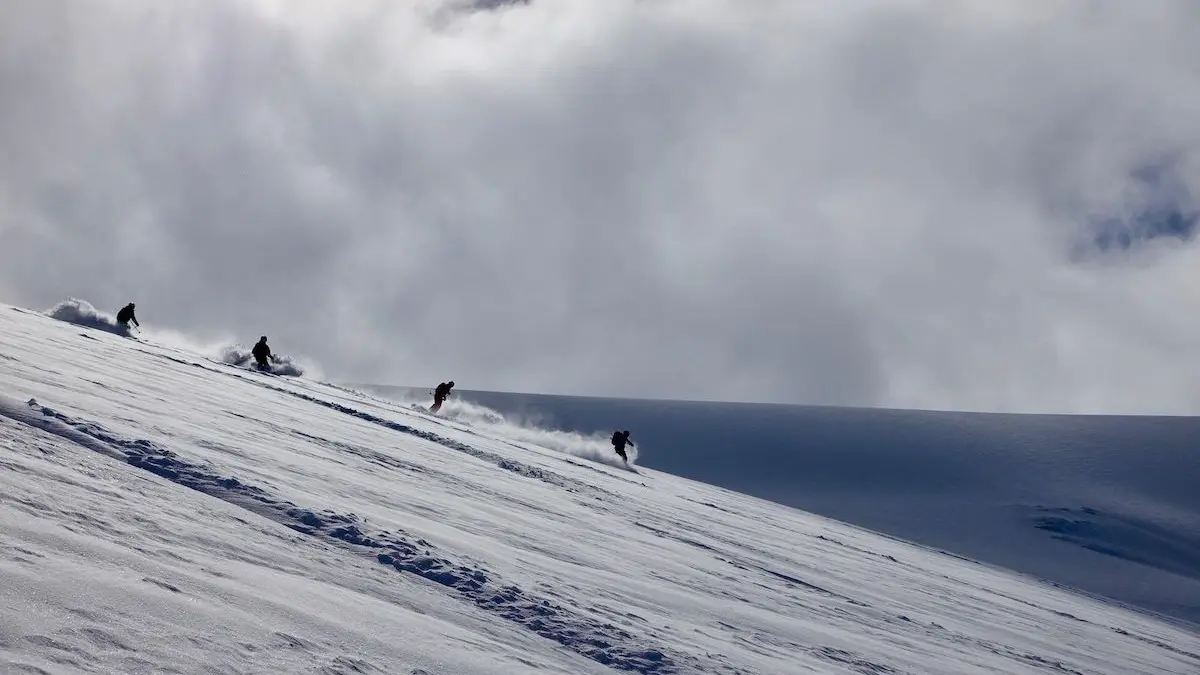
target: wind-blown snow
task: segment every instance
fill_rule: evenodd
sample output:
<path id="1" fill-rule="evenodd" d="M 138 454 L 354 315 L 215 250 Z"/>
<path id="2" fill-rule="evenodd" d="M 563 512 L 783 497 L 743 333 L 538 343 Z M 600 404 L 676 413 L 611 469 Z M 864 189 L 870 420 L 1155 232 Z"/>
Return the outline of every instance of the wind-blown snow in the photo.
<path id="1" fill-rule="evenodd" d="M 70 297 L 46 312 L 47 316 L 80 326 L 102 330 L 126 337 L 132 337 L 131 329 L 119 325 L 114 316 L 98 311 L 87 301 Z M 227 364 L 247 368 L 253 365 L 252 349 L 239 344 L 217 347 L 200 345 L 172 331 L 149 331 L 145 333 L 160 344 L 212 355 Z M 275 354 L 270 373 L 277 375 L 299 377 L 312 370 L 311 366 L 305 366 L 292 356 L 284 354 Z"/>
<path id="2" fill-rule="evenodd" d="M 241 367 L 251 367 L 253 362 L 252 349 L 239 345 L 232 345 L 223 349 L 221 353 L 221 359 L 224 363 Z M 274 354 L 274 362 L 270 364 L 272 373 L 277 375 L 292 376 L 304 376 L 305 370 L 291 356 Z"/>
<path id="3" fill-rule="evenodd" d="M 108 314 L 98 310 L 87 301 L 74 298 L 69 298 L 45 312 L 48 316 L 66 322 L 86 327 L 105 331 L 119 335 L 126 336 L 131 335 L 129 327 L 121 326 L 117 323 L 115 315 Z"/>
<path id="4" fill-rule="evenodd" d="M 586 434 L 573 431 L 555 429 L 539 425 L 539 419 L 535 416 L 502 413 L 458 395 L 453 395 L 444 402 L 438 414 L 442 417 L 464 423 L 487 431 L 512 442 L 530 444 L 553 450 L 582 459 L 622 467 L 626 465 L 615 452 L 611 444 L 611 431 L 604 432 L 596 431 Z M 384 388 L 382 392 L 388 399 L 425 411 L 431 402 L 432 392 L 426 397 L 420 397 L 418 388 Z M 639 453 L 637 444 L 626 448 L 629 466 L 636 466 Z M 381 388 L 363 387 L 364 395 Z"/>
<path id="5" fill-rule="evenodd" d="M 500 435 L 495 429 L 436 416 L 334 386 L 258 373 L 151 341 L 134 341 L 50 319 L 36 312 L 0 307 L 0 671 L 135 673 L 784 673 L 1195 673 L 1200 666 L 1200 637 L 1163 621 L 1016 575 L 760 500 L 643 468 L 634 473 Z"/>

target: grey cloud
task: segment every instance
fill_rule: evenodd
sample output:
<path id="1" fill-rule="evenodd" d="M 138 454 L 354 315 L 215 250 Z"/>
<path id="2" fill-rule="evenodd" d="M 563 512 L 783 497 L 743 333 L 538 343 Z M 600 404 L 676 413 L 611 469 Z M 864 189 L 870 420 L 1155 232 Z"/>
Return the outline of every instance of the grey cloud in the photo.
<path id="1" fill-rule="evenodd" d="M 113 309 L 134 298 L 144 319 L 200 337 L 270 335 L 277 350 L 311 356 L 334 378 L 418 384 L 454 377 L 460 386 L 557 392 L 981 409 L 1176 412 L 1198 408 L 1186 347 L 1200 337 L 1190 271 L 1197 255 L 1189 237 L 1156 236 L 1099 256 L 1077 256 L 1081 242 L 1095 242 L 1095 223 L 1148 202 L 1136 172 L 1163 157 L 1173 158 L 1166 212 L 1190 213 L 1197 177 L 1196 10 L 1191 3 L 1071 2 L 1024 8 L 985 3 L 829 4 L 797 3 L 530 3 L 456 14 L 392 3 L 288 3 L 242 1 L 171 7 L 149 2 L 9 2 L 0 9 L 0 283 L 8 302 L 46 308 L 70 294 Z"/>

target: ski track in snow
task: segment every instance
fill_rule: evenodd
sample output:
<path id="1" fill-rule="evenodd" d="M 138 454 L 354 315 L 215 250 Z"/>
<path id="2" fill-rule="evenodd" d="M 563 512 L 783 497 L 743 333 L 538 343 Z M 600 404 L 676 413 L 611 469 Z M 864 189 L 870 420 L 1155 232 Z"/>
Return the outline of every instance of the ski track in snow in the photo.
<path id="1" fill-rule="evenodd" d="M 503 584 L 495 575 L 477 564 L 457 564 L 426 542 L 400 531 L 363 533 L 357 516 L 326 510 L 317 512 L 277 498 L 265 490 L 230 477 L 224 477 L 180 458 L 176 453 L 150 440 L 122 438 L 96 423 L 76 420 L 35 402 L 27 403 L 34 413 L 24 414 L 17 403 L 0 400 L 0 414 L 22 421 L 110 457 L 114 457 L 180 485 L 239 506 L 309 536 L 331 539 L 358 549 L 373 552 L 380 563 L 449 587 L 476 605 L 526 627 L 596 661 L 616 669 L 650 674 L 678 672 L 674 662 L 659 649 L 637 645 L 634 636 L 610 623 L 603 624 L 511 585 Z M 356 412 L 350 414 L 404 433 L 420 433 L 410 428 Z M 516 473 L 537 478 L 544 474 L 530 468 Z M 429 433 L 429 439 L 446 445 L 448 441 Z M 497 462 L 498 466 L 510 470 L 514 462 Z M 328 404 L 340 412 L 347 412 L 343 406 Z M 452 447 L 461 451 L 460 443 Z"/>
<path id="2" fill-rule="evenodd" d="M 0 319 L 0 514 L 0 611 L 0 665 L 15 672 L 144 672 L 489 673 L 493 672 L 780 673 L 1200 673 L 1200 637 L 1160 620 L 1023 577 L 721 489 L 649 471 L 641 476 L 502 437 L 340 388 L 246 371 L 143 341 L 96 334 L 19 310 Z M 29 575 L 38 568 L 79 570 L 87 559 L 97 563 L 89 588 L 101 601 L 82 606 L 51 577 Z M 1043 513 L 1044 525 L 1084 541 L 1096 514 Z M 34 597 L 39 609 L 26 617 L 13 610 Z M 127 569 L 141 589 L 110 581 Z M 252 617 L 261 612 L 287 628 L 268 628 Z M 142 599 L 136 610 L 119 606 L 125 595 Z M 197 497 L 167 497 L 182 486 Z"/>
<path id="3" fill-rule="evenodd" d="M 265 384 L 260 384 L 265 388 L 375 424 L 390 430 L 415 436 L 485 461 L 492 462 L 501 468 L 523 476 L 540 480 L 573 491 L 594 491 L 600 489 L 583 482 L 567 478 L 547 470 L 531 466 L 441 435 L 436 433 L 384 418 L 332 401 L 326 400 L 301 392 Z M 167 357 L 180 363 L 200 364 Z M 473 434 L 470 430 L 461 430 Z"/>

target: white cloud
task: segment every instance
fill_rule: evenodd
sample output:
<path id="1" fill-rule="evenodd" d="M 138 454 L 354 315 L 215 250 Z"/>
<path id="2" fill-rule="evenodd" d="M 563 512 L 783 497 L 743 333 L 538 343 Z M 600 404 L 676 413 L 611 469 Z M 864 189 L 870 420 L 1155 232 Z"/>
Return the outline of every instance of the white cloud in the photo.
<path id="1" fill-rule="evenodd" d="M 129 1 L 70 2 L 4 2 L 0 15 L 0 284 L 13 302 L 45 308 L 70 295 L 114 308 L 136 299 L 142 319 L 209 338 L 235 331 L 320 360 L 330 376 L 421 385 L 452 377 L 465 387 L 608 394 L 1006 410 L 1196 412 L 1200 401 L 1189 347 L 1200 340 L 1196 247 L 1170 236 L 1103 252 L 1090 244 L 1098 219 L 1127 225 L 1160 196 L 1135 177 L 1146 166 L 1162 166 L 1175 210 L 1195 209 L 1200 105 L 1194 35 L 1200 8 L 1190 2 L 820 2 L 534 2 L 494 12 L 448 11 L 445 4 L 228 1 L 183 5 Z"/>

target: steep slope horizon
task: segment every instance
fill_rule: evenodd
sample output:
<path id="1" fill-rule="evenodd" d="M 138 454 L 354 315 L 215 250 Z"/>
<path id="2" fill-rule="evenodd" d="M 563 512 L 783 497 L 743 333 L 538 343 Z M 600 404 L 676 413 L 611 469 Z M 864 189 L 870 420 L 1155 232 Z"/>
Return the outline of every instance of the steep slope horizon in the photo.
<path id="1" fill-rule="evenodd" d="M 448 414 L 474 419 L 487 410 L 492 424 L 545 438 L 585 438 L 602 446 L 613 428 L 630 428 L 648 451 L 640 461 L 646 466 L 774 501 L 1059 583 L 1200 625 L 1200 494 L 1193 481 L 1200 472 L 1200 454 L 1194 451 L 1200 420 L 1188 417 L 1041 415 L 600 398 L 464 390 Z M 405 400 L 422 397 L 420 388 L 360 385 L 373 393 Z"/>
<path id="2" fill-rule="evenodd" d="M 259 373 L 153 340 L 126 338 L 0 304 L 0 665 L 13 672 L 78 672 L 545 673 L 1122 673 L 1193 673 L 1200 665 L 1200 636 L 1161 620 L 1031 579 L 763 500 L 641 467 L 635 473 L 499 433 L 495 428 L 421 413 L 408 406 L 311 380 Z"/>

